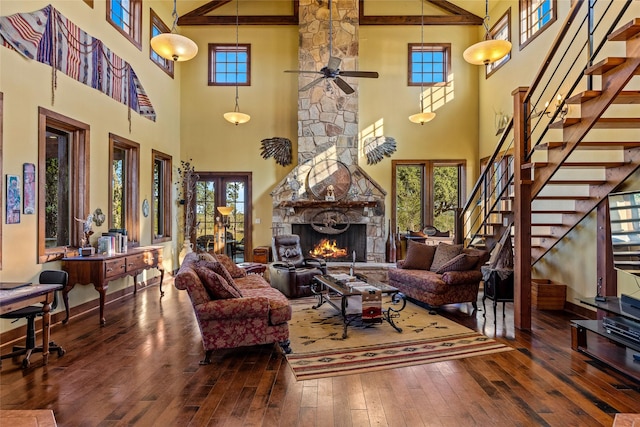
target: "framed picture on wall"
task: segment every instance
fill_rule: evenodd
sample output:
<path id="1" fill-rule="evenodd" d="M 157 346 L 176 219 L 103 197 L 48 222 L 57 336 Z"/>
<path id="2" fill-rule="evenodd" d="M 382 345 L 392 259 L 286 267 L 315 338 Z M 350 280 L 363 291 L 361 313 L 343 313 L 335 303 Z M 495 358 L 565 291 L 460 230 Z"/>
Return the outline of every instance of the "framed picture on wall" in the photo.
<path id="1" fill-rule="evenodd" d="M 35 172 L 35 164 L 31 163 L 23 163 L 23 214 L 34 214 L 35 212 L 36 189 Z"/>
<path id="2" fill-rule="evenodd" d="M 20 177 L 17 175 L 12 175 L 6 174 L 6 224 L 15 224 L 20 223 L 21 202 L 20 191 Z"/>

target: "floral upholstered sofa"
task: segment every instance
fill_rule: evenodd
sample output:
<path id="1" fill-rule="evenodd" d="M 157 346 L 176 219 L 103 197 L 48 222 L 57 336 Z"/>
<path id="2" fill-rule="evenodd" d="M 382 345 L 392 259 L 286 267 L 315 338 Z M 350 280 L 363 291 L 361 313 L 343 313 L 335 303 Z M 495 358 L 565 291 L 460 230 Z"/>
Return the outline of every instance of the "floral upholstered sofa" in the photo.
<path id="1" fill-rule="evenodd" d="M 288 322 L 291 318 L 292 310 L 288 300 L 282 293 L 272 287 L 261 275 L 247 274 L 227 257 L 205 253 L 188 253 L 175 277 L 175 287 L 187 291 L 191 300 L 202 337 L 206 357 L 199 363 L 204 364 L 211 364 L 211 355 L 214 350 L 219 349 L 273 343 L 279 343 L 285 353 L 290 353 L 289 342 L 289 329 Z"/>
<path id="2" fill-rule="evenodd" d="M 397 268 L 388 270 L 389 284 L 396 287 L 408 297 L 423 303 L 433 308 L 448 304 L 471 302 L 474 308 L 477 309 L 477 298 L 482 277 L 480 267 L 488 261 L 490 255 L 487 251 L 442 243 L 436 246 L 432 246 L 409 241 L 405 259 L 397 262 Z"/>

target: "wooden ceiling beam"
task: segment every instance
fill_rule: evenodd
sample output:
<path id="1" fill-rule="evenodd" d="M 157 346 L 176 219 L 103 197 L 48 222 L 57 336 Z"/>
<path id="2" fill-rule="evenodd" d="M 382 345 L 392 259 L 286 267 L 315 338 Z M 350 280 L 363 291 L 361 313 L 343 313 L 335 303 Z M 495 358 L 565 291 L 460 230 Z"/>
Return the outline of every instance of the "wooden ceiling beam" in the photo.
<path id="1" fill-rule="evenodd" d="M 359 0 L 359 25 L 421 25 L 424 20 L 424 25 L 482 25 L 484 19 L 457 6 L 446 0 L 424 0 L 442 9 L 451 15 L 427 15 L 423 16 L 407 15 L 388 15 L 368 16 L 364 14 L 364 0 Z M 214 0 L 181 16 L 177 22 L 179 26 L 194 25 L 236 25 L 236 16 L 211 16 L 206 14 L 230 2 L 230 0 Z M 299 0 L 293 0 L 293 15 L 252 16 L 242 15 L 238 17 L 238 25 L 299 25 Z"/>

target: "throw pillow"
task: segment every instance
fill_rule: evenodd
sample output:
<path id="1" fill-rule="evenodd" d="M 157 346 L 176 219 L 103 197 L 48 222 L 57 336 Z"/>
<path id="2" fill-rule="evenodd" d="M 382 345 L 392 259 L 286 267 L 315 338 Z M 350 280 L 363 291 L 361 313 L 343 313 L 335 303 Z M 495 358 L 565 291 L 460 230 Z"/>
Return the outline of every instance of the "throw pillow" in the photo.
<path id="1" fill-rule="evenodd" d="M 242 293 L 236 284 L 233 278 L 226 268 L 219 262 L 217 260 L 212 262 L 208 261 L 204 261 L 200 260 L 202 261 L 197 261 L 195 265 L 201 267 L 210 269 L 221 276 L 224 280 L 240 294 Z"/>
<path id="2" fill-rule="evenodd" d="M 402 268 L 405 269 L 429 270 L 432 264 L 437 246 L 423 244 L 407 240 L 408 247 L 407 252 Z"/>
<path id="3" fill-rule="evenodd" d="M 440 243 L 436 248 L 435 254 L 430 269 L 433 272 L 437 272 L 440 267 L 444 264 L 462 253 L 463 248 L 463 244 L 456 245 L 452 245 L 444 243 Z"/>
<path id="4" fill-rule="evenodd" d="M 237 278 L 246 277 L 246 271 L 238 266 L 228 255 L 224 254 L 215 254 L 215 259 L 221 263 L 231 275 L 233 278 Z"/>
<path id="5" fill-rule="evenodd" d="M 436 272 L 438 274 L 442 274 L 446 272 L 455 271 L 466 271 L 470 270 L 475 266 L 479 259 L 479 257 L 465 254 L 460 254 L 442 265 Z"/>
<path id="6" fill-rule="evenodd" d="M 220 275 L 213 271 L 212 269 L 201 266 L 195 266 L 194 269 L 204 286 L 212 300 L 217 299 L 239 298 L 241 295 L 234 287 L 230 286 L 226 280 Z"/>
<path id="7" fill-rule="evenodd" d="M 201 252 L 197 254 L 199 260 L 210 261 L 212 262 L 216 260 L 212 254 L 205 252 Z"/>

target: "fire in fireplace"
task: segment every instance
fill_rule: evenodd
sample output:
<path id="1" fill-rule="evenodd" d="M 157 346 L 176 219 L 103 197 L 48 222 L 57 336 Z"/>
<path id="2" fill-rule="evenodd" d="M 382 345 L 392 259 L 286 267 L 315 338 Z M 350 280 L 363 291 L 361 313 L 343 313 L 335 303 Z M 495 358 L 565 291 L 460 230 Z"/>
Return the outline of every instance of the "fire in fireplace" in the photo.
<path id="1" fill-rule="evenodd" d="M 334 262 L 352 262 L 354 250 L 357 262 L 366 262 L 367 258 L 366 229 L 366 224 L 351 224 L 344 233 L 330 235 L 319 232 L 313 229 L 310 224 L 292 224 L 292 233 L 300 236 L 300 241 L 303 253 L 306 256 L 320 258 Z"/>
<path id="2" fill-rule="evenodd" d="M 346 257 L 348 254 L 346 248 L 341 248 L 337 246 L 336 240 L 326 239 L 322 239 L 310 252 L 310 256 L 319 258 L 332 259 Z"/>

